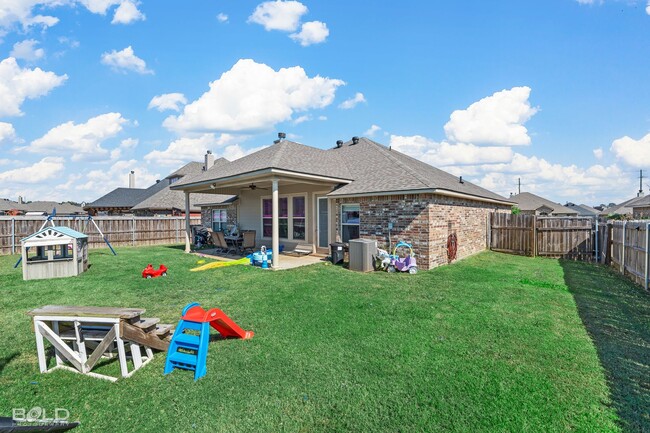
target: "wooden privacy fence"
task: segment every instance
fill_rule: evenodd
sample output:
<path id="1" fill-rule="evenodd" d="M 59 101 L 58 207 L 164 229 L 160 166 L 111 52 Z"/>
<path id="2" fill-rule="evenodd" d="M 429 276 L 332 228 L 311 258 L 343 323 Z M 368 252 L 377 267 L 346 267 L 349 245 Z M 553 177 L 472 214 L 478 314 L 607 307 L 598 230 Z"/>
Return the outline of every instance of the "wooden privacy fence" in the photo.
<path id="1" fill-rule="evenodd" d="M 520 255 L 558 257 L 606 264 L 646 288 L 650 289 L 650 221 L 628 221 L 600 222 L 591 218 L 571 217 L 538 217 L 531 215 L 517 215 L 492 213 L 490 217 L 488 244 L 491 250 Z"/>
<path id="2" fill-rule="evenodd" d="M 179 243 L 184 242 L 185 217 L 93 217 L 95 222 L 113 246 L 130 246 Z M 43 217 L 0 216 L 0 254 L 11 254 L 20 252 L 20 240 L 25 237 L 39 230 L 45 221 Z M 89 248 L 100 248 L 106 246 L 101 236 L 93 224 L 84 217 L 53 217 L 53 223 L 58 226 L 66 226 L 89 235 Z M 200 224 L 200 219 L 194 218 L 190 221 L 192 225 Z"/>
<path id="3" fill-rule="evenodd" d="M 628 221 L 622 222 L 618 221 L 608 225 L 611 239 L 609 248 L 610 264 L 613 268 L 622 274 L 627 276 L 647 289 L 649 288 L 650 252 L 649 246 L 650 242 L 650 230 L 648 230 L 650 222 L 646 221 Z"/>
<path id="4" fill-rule="evenodd" d="M 490 227 L 488 243 L 491 250 L 529 256 L 536 256 L 559 257 L 579 260 L 590 261 L 595 260 L 597 237 L 595 227 L 597 223 L 592 218 L 570 217 L 540 217 L 532 215 L 492 213 L 490 217 Z"/>

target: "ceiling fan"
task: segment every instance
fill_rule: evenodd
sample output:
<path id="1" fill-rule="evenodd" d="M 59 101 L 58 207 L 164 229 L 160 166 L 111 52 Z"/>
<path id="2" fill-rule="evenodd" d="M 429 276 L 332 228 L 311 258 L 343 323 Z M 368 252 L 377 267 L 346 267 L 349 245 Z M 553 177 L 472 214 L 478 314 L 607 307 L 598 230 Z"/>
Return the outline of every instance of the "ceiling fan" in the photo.
<path id="1" fill-rule="evenodd" d="M 264 190 L 268 190 L 268 188 L 258 187 L 255 183 L 251 183 L 248 187 L 249 189 L 253 191 L 257 189 Z"/>

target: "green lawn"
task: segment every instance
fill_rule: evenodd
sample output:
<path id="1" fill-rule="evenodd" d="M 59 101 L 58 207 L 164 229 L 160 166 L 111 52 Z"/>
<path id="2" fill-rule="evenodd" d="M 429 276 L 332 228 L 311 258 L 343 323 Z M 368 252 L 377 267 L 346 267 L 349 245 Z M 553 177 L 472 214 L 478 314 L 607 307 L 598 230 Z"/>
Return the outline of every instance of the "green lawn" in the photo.
<path id="1" fill-rule="evenodd" d="M 90 254 L 91 269 L 78 278 L 24 282 L 19 271 L 11 269 L 16 257 L 0 257 L 0 416 L 10 416 L 13 407 L 65 408 L 83 425 L 74 432 L 276 432 L 283 431 L 398 432 L 436 431 L 585 432 L 616 431 L 649 431 L 650 421 L 637 411 L 647 409 L 648 361 L 648 295 L 607 270 L 586 264 L 484 253 L 451 265 L 415 275 L 357 274 L 325 263 L 276 273 L 244 266 L 190 273 L 198 258 L 171 247 L 121 248 L 115 258 L 103 249 Z M 27 310 L 46 304 L 98 305 L 147 308 L 147 317 L 158 317 L 167 323 L 177 323 L 182 307 L 191 301 L 222 309 L 244 328 L 256 331 L 253 340 L 215 340 L 210 344 L 207 375 L 195 383 L 191 372 L 179 370 L 163 377 L 164 354 L 158 353 L 153 361 L 130 378 L 113 383 L 60 370 L 44 375 L 38 372 L 35 343 Z M 631 309 L 616 310 L 615 290 L 645 306 L 636 322 L 634 359 L 635 383 L 624 384 L 629 371 L 612 374 L 628 350 L 617 346 L 614 330 L 603 330 L 598 318 L 601 302 L 609 305 L 608 317 L 619 316 L 617 332 L 628 334 L 624 317 Z M 147 263 L 165 263 L 170 269 L 168 277 L 144 281 L 139 274 Z M 116 371 L 115 362 L 100 367 L 106 371 Z"/>

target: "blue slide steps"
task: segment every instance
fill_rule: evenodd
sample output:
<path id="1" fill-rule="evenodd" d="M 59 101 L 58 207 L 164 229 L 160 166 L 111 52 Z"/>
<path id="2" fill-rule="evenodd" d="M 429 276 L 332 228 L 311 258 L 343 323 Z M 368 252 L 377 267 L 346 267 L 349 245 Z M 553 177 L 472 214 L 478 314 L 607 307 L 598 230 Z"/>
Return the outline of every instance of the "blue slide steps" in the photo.
<path id="1" fill-rule="evenodd" d="M 180 320 L 172 338 L 169 347 L 166 360 L 164 374 L 169 374 L 176 368 L 184 369 L 194 371 L 194 380 L 197 380 L 206 374 L 206 363 L 208 348 L 210 331 L 210 322 L 199 323 L 185 320 Z M 186 333 L 185 331 L 198 331 L 198 335 Z"/>

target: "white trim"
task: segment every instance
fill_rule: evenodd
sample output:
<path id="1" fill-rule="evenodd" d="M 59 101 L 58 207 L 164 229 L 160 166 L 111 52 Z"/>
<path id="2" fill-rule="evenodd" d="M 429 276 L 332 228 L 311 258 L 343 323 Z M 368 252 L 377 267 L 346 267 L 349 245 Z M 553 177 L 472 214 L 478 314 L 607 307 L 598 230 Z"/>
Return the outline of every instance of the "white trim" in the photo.
<path id="1" fill-rule="evenodd" d="M 335 183 L 344 183 L 349 184 L 353 180 L 319 175 L 317 175 L 297 172 L 286 170 L 271 168 L 263 169 L 220 178 L 207 180 L 174 186 L 170 184 L 170 189 L 175 190 L 182 190 L 213 184 L 213 183 L 217 184 L 216 189 L 237 186 L 240 184 L 229 184 L 228 182 L 259 177 L 265 175 L 282 175 L 294 178 L 316 180 Z M 224 185 L 219 185 L 219 183 L 224 183 Z"/>
<path id="2" fill-rule="evenodd" d="M 306 192 L 299 193 L 279 194 L 278 199 L 287 198 L 287 205 L 288 211 L 287 222 L 288 238 L 278 238 L 287 241 L 300 241 L 307 242 L 309 237 L 308 230 L 308 224 L 310 216 L 308 201 L 308 193 Z M 293 197 L 303 197 L 305 200 L 305 239 L 293 239 Z M 263 201 L 266 199 L 272 199 L 272 195 L 259 196 L 260 200 L 260 240 L 272 240 L 272 237 L 264 237 L 264 214 Z M 284 217 L 280 217 L 279 219 L 284 219 Z"/>
<path id="3" fill-rule="evenodd" d="M 510 206 L 517 204 L 511 201 L 491 199 L 442 189 L 421 189 L 419 190 L 382 191 L 377 192 L 335 195 L 331 193 L 327 196 L 333 199 L 354 198 L 360 197 L 383 196 L 397 195 L 420 194 L 427 193 L 462 198 L 475 201 L 499 204 Z"/>

